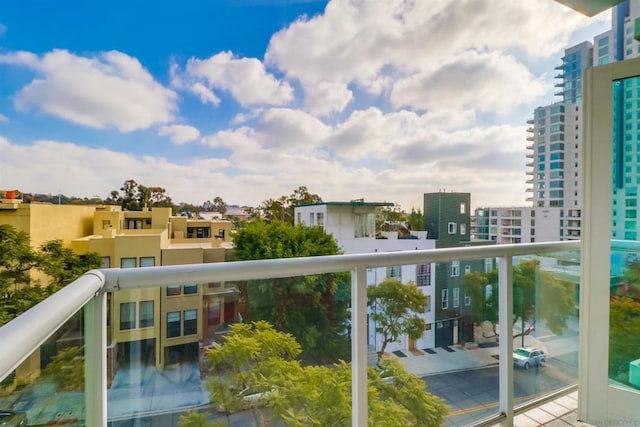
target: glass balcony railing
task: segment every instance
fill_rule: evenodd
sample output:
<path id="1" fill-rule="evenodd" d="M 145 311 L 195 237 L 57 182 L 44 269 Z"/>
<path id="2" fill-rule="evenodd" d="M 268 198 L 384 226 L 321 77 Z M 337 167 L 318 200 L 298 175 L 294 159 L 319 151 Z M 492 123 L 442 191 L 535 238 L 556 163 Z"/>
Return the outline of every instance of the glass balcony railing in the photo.
<path id="1" fill-rule="evenodd" d="M 236 378 L 209 359 L 208 350 L 228 341 L 237 327 L 262 318 L 294 335 L 303 350 L 297 358 L 302 366 L 328 367 L 342 360 L 350 364 L 349 407 L 343 425 L 366 426 L 375 402 L 368 401 L 368 368 L 375 365 L 384 344 L 384 358 L 398 361 L 407 371 L 423 379 L 426 391 L 441 398 L 449 407 L 446 426 L 483 425 L 502 421 L 512 425 L 514 413 L 577 384 L 578 288 L 579 242 L 574 241 L 287 259 L 92 271 L 0 329 L 0 405 L 35 426 L 56 424 L 98 426 L 179 425 L 181 417 L 194 411 L 208 421 L 231 425 L 284 425 L 273 407 L 257 409 L 252 400 L 288 384 L 262 384 L 262 389 L 250 391 L 243 380 L 235 386 L 243 404 L 228 406 L 215 384 L 227 386 Z M 373 307 L 367 307 L 367 288 L 390 274 L 404 282 L 412 280 L 428 302 L 423 313 L 415 313 L 425 322 L 424 333 L 413 340 L 404 335 L 387 343 L 378 328 Z M 513 353 L 520 347 L 544 351 L 544 360 L 530 358 L 526 367 Z M 318 383 L 317 392 L 325 391 L 326 384 Z"/>

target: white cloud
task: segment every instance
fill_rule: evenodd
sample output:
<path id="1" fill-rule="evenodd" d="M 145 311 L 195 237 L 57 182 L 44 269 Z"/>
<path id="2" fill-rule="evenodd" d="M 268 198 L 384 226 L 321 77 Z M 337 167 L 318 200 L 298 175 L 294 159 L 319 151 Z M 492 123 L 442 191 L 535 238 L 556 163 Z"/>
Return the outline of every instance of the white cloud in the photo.
<path id="1" fill-rule="evenodd" d="M 0 123 L 7 123 L 9 122 L 9 118 L 2 114 L 0 114 Z"/>
<path id="2" fill-rule="evenodd" d="M 320 83 L 336 85 L 355 84 L 371 93 L 382 94 L 391 89 L 393 82 L 399 79 L 408 79 L 407 85 L 420 87 L 426 76 L 433 76 L 439 68 L 468 51 L 486 52 L 493 51 L 498 52 L 490 63 L 484 67 L 484 73 L 499 72 L 492 77 L 498 81 L 505 73 L 496 68 L 497 58 L 505 61 L 507 51 L 516 51 L 523 54 L 521 59 L 507 61 L 510 68 L 519 74 L 512 81 L 536 84 L 532 78 L 513 66 L 516 61 L 534 60 L 552 55 L 565 46 L 572 32 L 588 23 L 588 19 L 554 2 L 518 2 L 510 0 L 437 0 L 408 2 L 403 0 L 334 0 L 327 4 L 324 14 L 309 19 L 302 18 L 273 36 L 265 56 L 266 63 L 278 67 L 289 78 L 299 80 L 308 91 L 308 98 L 320 98 L 322 91 L 313 91 Z M 316 103 L 329 103 L 323 99 L 306 99 L 311 112 Z M 509 94 L 502 103 L 505 107 L 519 100 Z M 339 110 L 341 103 L 336 101 L 331 108 L 325 105 L 324 110 Z M 446 86 L 465 83 L 452 77 Z M 396 102 L 400 96 L 396 90 Z"/>
<path id="3" fill-rule="evenodd" d="M 473 51 L 467 51 L 450 59 L 435 70 L 429 72 L 417 73 L 394 83 L 390 96 L 391 102 L 397 107 L 407 106 L 418 109 L 438 109 L 473 108 L 478 111 L 505 113 L 518 104 L 526 104 L 545 93 L 545 88 L 541 81 L 535 79 L 526 67 L 516 61 L 514 57 L 501 55 L 496 53 L 480 53 Z"/>
<path id="4" fill-rule="evenodd" d="M 162 126 L 159 130 L 158 134 L 161 136 L 169 136 L 172 142 L 176 144 L 183 144 L 197 140 L 200 136 L 200 133 L 198 129 L 192 126 L 184 125 L 170 125 L 168 126 Z"/>
<path id="5" fill-rule="evenodd" d="M 98 129 L 115 128 L 121 132 L 129 132 L 150 127 L 154 124 L 172 122 L 176 108 L 176 94 L 156 82 L 151 74 L 143 68 L 137 59 L 117 51 L 103 52 L 94 57 L 84 57 L 75 55 L 65 50 L 54 50 L 40 57 L 28 52 L 18 52 L 0 55 L 0 63 L 26 66 L 37 73 L 38 77 L 18 92 L 15 97 L 15 105 L 18 110 L 24 111 L 34 108 L 43 112 L 74 123 Z"/>
<path id="6" fill-rule="evenodd" d="M 316 115 L 323 116 L 335 112 L 343 111 L 347 105 L 353 98 L 353 94 L 346 84 L 322 81 L 314 85 L 309 85 L 305 86 L 305 107 L 311 113 Z"/>
<path id="7" fill-rule="evenodd" d="M 221 52 L 207 59 L 190 58 L 186 64 L 184 80 L 197 80 L 190 86 L 190 90 L 198 95 L 203 102 L 209 102 L 218 105 L 219 99 L 214 95 L 213 90 L 228 91 L 242 106 L 259 105 L 285 105 L 293 100 L 293 89 L 286 81 L 282 81 L 267 72 L 262 62 L 254 58 L 237 58 L 230 52 Z"/>
<path id="8" fill-rule="evenodd" d="M 205 104 L 209 103 L 217 107 L 220 103 L 220 99 L 214 94 L 212 90 L 208 89 L 203 83 L 198 82 L 193 84 L 189 87 L 189 91 L 198 96 L 201 102 Z"/>

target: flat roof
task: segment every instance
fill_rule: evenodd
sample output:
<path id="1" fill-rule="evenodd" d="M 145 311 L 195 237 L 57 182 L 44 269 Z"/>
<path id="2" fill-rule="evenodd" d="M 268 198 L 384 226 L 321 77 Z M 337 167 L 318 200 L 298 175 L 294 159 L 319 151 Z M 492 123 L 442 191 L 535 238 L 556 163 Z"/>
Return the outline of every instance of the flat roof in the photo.
<path id="1" fill-rule="evenodd" d="M 293 207 L 319 206 L 323 205 L 338 206 L 365 206 L 376 207 L 391 206 L 395 206 L 395 204 L 391 202 L 375 202 L 353 201 L 348 202 L 321 202 L 306 204 L 300 204 Z"/>

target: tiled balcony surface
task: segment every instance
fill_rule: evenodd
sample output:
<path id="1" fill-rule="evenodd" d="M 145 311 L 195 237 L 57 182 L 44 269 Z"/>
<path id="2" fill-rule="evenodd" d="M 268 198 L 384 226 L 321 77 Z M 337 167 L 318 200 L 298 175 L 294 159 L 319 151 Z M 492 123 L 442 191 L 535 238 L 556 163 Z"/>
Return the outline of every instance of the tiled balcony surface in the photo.
<path id="1" fill-rule="evenodd" d="M 578 421 L 577 416 L 577 391 L 556 400 L 532 409 L 514 418 L 514 427 L 536 427 L 540 426 L 561 427 L 575 426 L 586 427 L 592 425 Z"/>

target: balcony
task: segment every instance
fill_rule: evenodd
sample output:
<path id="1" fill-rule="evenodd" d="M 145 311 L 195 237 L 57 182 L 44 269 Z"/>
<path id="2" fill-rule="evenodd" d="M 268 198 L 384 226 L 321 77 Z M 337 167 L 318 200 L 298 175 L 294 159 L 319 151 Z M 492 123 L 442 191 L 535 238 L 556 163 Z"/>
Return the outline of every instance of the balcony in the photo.
<path id="1" fill-rule="evenodd" d="M 535 122 L 533 118 L 531 119 L 529 119 L 525 122 L 528 124 L 533 125 Z"/>
<path id="2" fill-rule="evenodd" d="M 380 345 L 374 327 L 367 323 L 366 287 L 372 272 L 392 266 L 457 262 L 466 269 L 485 268 L 488 258 L 496 261 L 498 277 L 494 292 L 499 296 L 499 318 L 514 319 L 514 293 L 512 271 L 524 259 L 539 259 L 542 278 L 560 274 L 552 267 L 565 259 L 579 259 L 579 242 L 558 242 L 410 251 L 160 267 L 93 270 L 0 329 L 0 379 L 15 377 L 19 387 L 0 398 L 1 403 L 12 402 L 14 410 L 26 412 L 30 423 L 39 424 L 70 422 L 94 426 L 138 420 L 151 423 L 162 418 L 169 425 L 177 425 L 177 417 L 195 408 L 213 421 L 233 421 L 234 416 L 252 417 L 251 410 L 234 415 L 219 414 L 204 385 L 212 374 L 203 367 L 202 350 L 211 340 L 202 332 L 206 323 L 243 320 L 203 309 L 203 299 L 216 295 L 190 294 L 186 298 L 175 293 L 178 284 L 227 284 L 244 284 L 239 297 L 245 304 L 253 289 L 277 289 L 279 278 L 344 272 L 346 291 L 350 290 L 350 327 L 342 337 L 350 342 L 352 406 L 351 424 L 366 427 L 368 416 L 367 383 L 368 355 Z M 432 298 L 432 307 L 424 316 L 434 326 L 414 343 L 404 338 L 385 357 L 395 358 L 409 371 L 424 379 L 430 392 L 443 398 L 450 406 L 447 425 L 514 425 L 514 421 L 531 419 L 533 408 L 559 408 L 555 404 L 542 405 L 574 391 L 577 383 L 578 313 L 568 315 L 566 332 L 558 336 L 549 331 L 542 317 L 533 332 L 511 339 L 498 340 L 490 324 L 473 325 L 463 320 L 473 301 L 453 292 L 440 318 L 435 318 L 435 305 L 444 307 L 435 284 L 420 288 Z M 545 366 L 527 370 L 513 368 L 513 349 L 524 345 L 544 348 L 549 357 Z M 40 370 L 40 363 L 71 347 L 85 350 L 58 368 L 52 378 Z M 81 370 L 84 359 L 84 380 L 74 383 L 78 390 L 56 389 L 56 378 L 77 375 Z M 493 326 L 500 337 L 516 335 L 528 327 L 508 321 Z M 117 302 L 155 300 L 148 311 L 139 306 L 139 316 L 132 315 Z M 438 344 L 434 332 L 450 328 L 457 333 L 449 344 Z M 562 278 L 578 283 L 577 266 L 562 269 Z M 545 311 L 548 306 L 541 292 L 536 309 L 550 318 L 556 315 Z M 180 309 L 175 329 L 170 313 Z M 571 403 L 571 396 L 560 400 Z M 196 317 L 186 315 L 192 310 Z"/>
<path id="3" fill-rule="evenodd" d="M 535 132 L 534 131 L 534 128 L 532 127 L 530 127 L 526 129 L 526 132 L 531 133 Z"/>

